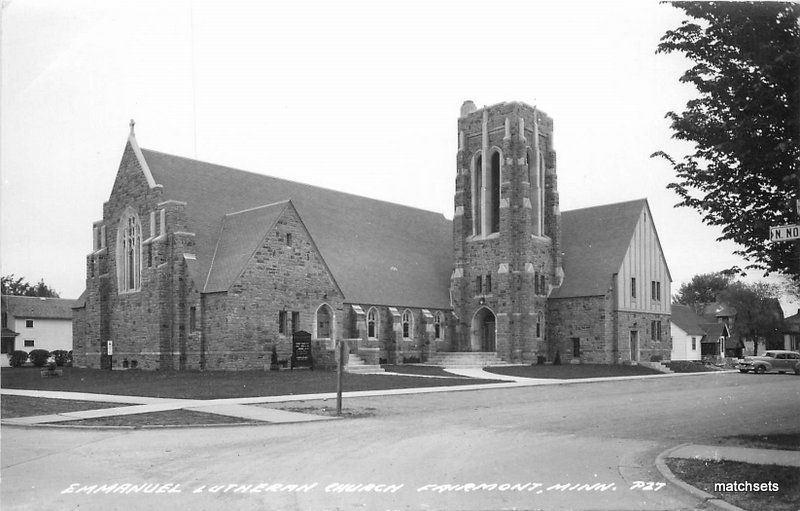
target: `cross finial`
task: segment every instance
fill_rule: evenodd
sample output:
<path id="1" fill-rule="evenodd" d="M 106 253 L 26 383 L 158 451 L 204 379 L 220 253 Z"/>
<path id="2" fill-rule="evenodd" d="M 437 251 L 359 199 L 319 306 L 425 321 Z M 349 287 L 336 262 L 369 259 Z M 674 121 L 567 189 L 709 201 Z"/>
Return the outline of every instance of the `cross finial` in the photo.
<path id="1" fill-rule="evenodd" d="M 134 135 L 134 131 L 135 121 L 134 119 L 131 119 L 129 124 L 130 126 L 130 134 L 133 135 Z"/>

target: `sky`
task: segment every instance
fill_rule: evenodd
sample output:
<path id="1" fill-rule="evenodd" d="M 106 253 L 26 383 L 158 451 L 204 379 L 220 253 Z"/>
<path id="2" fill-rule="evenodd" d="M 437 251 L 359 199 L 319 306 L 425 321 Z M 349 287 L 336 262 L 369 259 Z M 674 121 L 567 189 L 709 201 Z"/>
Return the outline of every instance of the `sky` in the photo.
<path id="1" fill-rule="evenodd" d="M 678 157 L 691 147 L 672 138 L 665 112 L 680 111 L 695 91 L 677 80 L 689 64 L 679 55 L 655 55 L 659 37 L 682 21 L 681 11 L 656 2 L 418 1 L 387 2 L 333 1 L 264 2 L 248 1 L 62 1 L 2 0 L 0 107 L 0 271 L 35 282 L 42 278 L 64 297 L 76 298 L 85 287 L 85 257 L 91 250 L 92 223 L 102 218 L 102 204 L 109 196 L 132 120 L 142 147 L 439 212 L 452 219 L 457 143 L 456 122 L 462 102 L 472 100 L 479 107 L 505 101 L 522 101 L 538 107 L 553 118 L 561 211 L 647 197 L 673 280 L 673 293 L 694 275 L 747 264 L 734 255 L 735 244 L 715 241 L 721 230 L 704 225 L 697 211 L 674 207 L 679 198 L 665 187 L 676 178 L 667 163 L 649 157 L 659 149 Z M 796 313 L 799 303 L 782 300 L 786 316 Z M 761 272 L 751 272 L 747 280 L 761 279 Z"/>

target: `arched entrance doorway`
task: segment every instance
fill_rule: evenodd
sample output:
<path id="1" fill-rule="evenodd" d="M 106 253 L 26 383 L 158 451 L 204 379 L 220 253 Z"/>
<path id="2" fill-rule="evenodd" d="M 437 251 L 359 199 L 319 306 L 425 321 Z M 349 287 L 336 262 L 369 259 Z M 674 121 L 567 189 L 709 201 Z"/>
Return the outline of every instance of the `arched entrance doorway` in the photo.
<path id="1" fill-rule="evenodd" d="M 472 351 L 492 352 L 496 351 L 496 321 L 495 314 L 487 307 L 482 307 L 477 311 L 473 317 L 471 328 L 471 338 L 470 347 Z"/>

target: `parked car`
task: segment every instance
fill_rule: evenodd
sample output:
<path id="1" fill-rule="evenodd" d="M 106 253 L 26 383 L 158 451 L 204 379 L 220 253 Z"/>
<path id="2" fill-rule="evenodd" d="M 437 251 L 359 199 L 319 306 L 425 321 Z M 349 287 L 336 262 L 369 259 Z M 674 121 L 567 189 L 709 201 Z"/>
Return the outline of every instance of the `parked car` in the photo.
<path id="1" fill-rule="evenodd" d="M 768 372 L 773 372 L 784 373 L 793 371 L 796 375 L 800 375 L 800 352 L 781 350 L 770 350 L 765 352 L 763 356 L 748 356 L 739 360 L 738 368 L 742 373 L 746 373 L 750 371 L 760 374 Z"/>

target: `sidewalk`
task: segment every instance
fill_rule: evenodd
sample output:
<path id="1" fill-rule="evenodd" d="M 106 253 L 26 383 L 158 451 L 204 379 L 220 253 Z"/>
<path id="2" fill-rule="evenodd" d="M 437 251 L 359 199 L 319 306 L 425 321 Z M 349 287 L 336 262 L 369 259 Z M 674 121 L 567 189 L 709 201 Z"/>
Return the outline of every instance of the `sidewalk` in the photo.
<path id="1" fill-rule="evenodd" d="M 683 444 L 660 453 L 655 460 L 656 467 L 665 479 L 716 509 L 727 511 L 745 511 L 740 508 L 689 484 L 677 477 L 666 464 L 666 458 L 674 458 L 716 461 L 730 461 L 741 462 L 756 465 L 777 465 L 791 467 L 800 467 L 800 451 L 738 447 L 730 446 L 715 446 L 688 444 Z"/>
<path id="2" fill-rule="evenodd" d="M 259 407 L 257 411 L 244 405 L 334 399 L 337 395 L 332 392 L 325 393 L 202 400 L 198 399 L 162 398 L 60 391 L 50 391 L 0 388 L 0 394 L 43 398 L 128 404 L 128 406 L 5 419 L 0 421 L 4 425 L 18 425 L 23 426 L 73 421 L 85 419 L 187 409 L 208 413 L 237 417 L 249 422 L 284 423 L 329 420 L 337 417 L 298 413 Z M 501 375 L 484 371 L 481 367 L 445 367 L 445 371 L 461 376 L 485 379 L 505 380 L 500 383 L 477 384 L 453 386 L 424 387 L 343 392 L 345 398 L 419 394 L 524 387 L 546 385 L 562 385 L 624 380 L 678 377 L 685 376 L 699 376 L 719 373 L 681 373 L 559 380 L 555 379 L 538 379 Z"/>
<path id="3" fill-rule="evenodd" d="M 800 451 L 753 448 L 726 446 L 684 445 L 671 451 L 669 457 L 673 458 L 696 459 L 718 461 L 722 460 L 743 462 L 753 464 L 762 464 L 800 467 Z"/>

